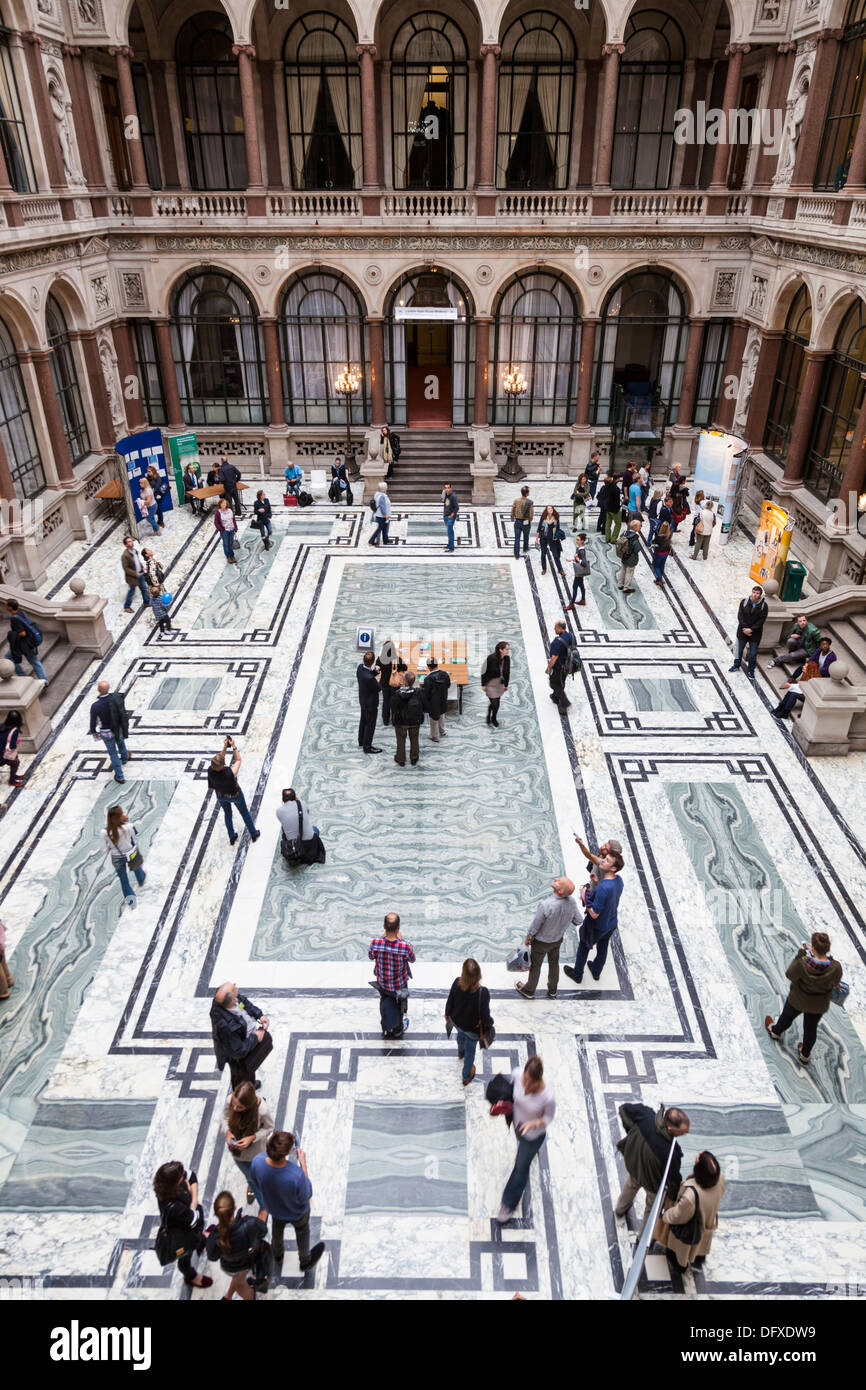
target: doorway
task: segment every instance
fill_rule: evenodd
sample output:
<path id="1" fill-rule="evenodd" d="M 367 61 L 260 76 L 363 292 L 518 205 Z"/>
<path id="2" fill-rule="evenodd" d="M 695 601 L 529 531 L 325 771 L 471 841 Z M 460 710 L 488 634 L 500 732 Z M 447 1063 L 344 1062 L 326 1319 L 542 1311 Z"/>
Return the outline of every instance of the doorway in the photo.
<path id="1" fill-rule="evenodd" d="M 410 321 L 406 323 L 406 348 L 408 423 L 410 428 L 450 428 L 452 413 L 452 382 L 453 326 L 451 322 Z"/>

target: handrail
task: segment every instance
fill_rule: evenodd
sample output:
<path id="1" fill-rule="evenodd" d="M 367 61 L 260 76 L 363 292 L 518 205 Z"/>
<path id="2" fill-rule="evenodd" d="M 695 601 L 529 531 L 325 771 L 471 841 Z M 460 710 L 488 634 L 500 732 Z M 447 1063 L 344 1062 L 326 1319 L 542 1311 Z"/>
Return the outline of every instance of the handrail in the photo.
<path id="1" fill-rule="evenodd" d="M 669 1172 L 676 1147 L 676 1140 L 672 1140 L 670 1149 L 662 1178 L 651 1209 L 645 1219 L 644 1226 L 636 1246 L 632 1262 L 627 1273 L 620 1296 L 620 1301 L 632 1301 L 643 1268 L 657 1218 L 659 1214 L 664 1200 Z"/>

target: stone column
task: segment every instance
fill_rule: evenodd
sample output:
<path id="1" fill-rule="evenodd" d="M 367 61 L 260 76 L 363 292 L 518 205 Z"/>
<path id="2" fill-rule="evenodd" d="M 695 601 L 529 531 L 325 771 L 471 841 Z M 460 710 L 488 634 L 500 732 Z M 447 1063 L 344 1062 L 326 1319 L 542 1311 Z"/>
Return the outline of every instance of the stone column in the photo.
<path id="1" fill-rule="evenodd" d="M 52 349 L 30 350 L 18 354 L 19 360 L 32 362 L 36 376 L 41 407 L 44 417 L 50 446 L 61 487 L 74 484 L 74 475 L 70 452 L 66 438 L 60 407 L 51 370 Z"/>
<path id="2" fill-rule="evenodd" d="M 866 191 L 866 120 L 862 113 L 854 142 L 851 161 L 846 182 L 844 186 L 846 192 L 861 195 Z"/>
<path id="3" fill-rule="evenodd" d="M 703 331 L 706 320 L 702 318 L 691 318 L 676 426 L 682 428 L 691 428 L 693 424 L 693 414 L 701 349 L 703 340 Z"/>
<path id="4" fill-rule="evenodd" d="M 483 44 L 480 50 L 482 62 L 482 76 L 480 110 L 480 132 L 477 187 L 479 192 L 490 194 L 495 190 L 496 135 L 496 123 L 498 77 L 498 61 L 501 51 L 499 45 Z"/>
<path id="5" fill-rule="evenodd" d="M 264 187 L 258 135 L 257 114 L 253 68 L 255 49 L 252 44 L 233 44 L 232 51 L 237 58 L 243 114 L 245 146 L 248 176 L 248 191 L 257 194 L 262 194 Z"/>
<path id="6" fill-rule="evenodd" d="M 153 319 L 161 370 L 169 428 L 180 429 L 184 424 L 177 381 L 177 376 L 171 340 L 170 323 L 167 318 Z"/>
<path id="7" fill-rule="evenodd" d="M 104 185 L 104 180 L 83 61 L 81 48 L 73 45 L 63 44 L 62 49 L 66 79 L 72 101 L 72 114 L 85 180 L 89 188 Z"/>
<path id="8" fill-rule="evenodd" d="M 790 191 L 806 193 L 812 191 L 823 134 L 826 114 L 830 99 L 837 65 L 840 30 L 823 30 L 815 36 L 818 45 L 810 82 L 806 110 L 799 137 L 795 162 L 790 181 Z"/>
<path id="9" fill-rule="evenodd" d="M 385 394 L 384 335 L 384 326 L 382 318 L 367 316 L 370 360 L 372 421 L 370 425 L 374 428 L 379 428 L 386 423 Z"/>
<path id="10" fill-rule="evenodd" d="M 576 410 L 574 424 L 578 427 L 587 427 L 589 423 L 592 381 L 596 335 L 599 319 L 593 317 L 582 319 L 580 354 Z"/>
<path id="11" fill-rule="evenodd" d="M 813 352 L 806 350 L 807 365 L 802 389 L 788 447 L 784 477 L 785 483 L 799 483 L 805 471 L 806 454 L 813 424 L 824 366 L 830 351 Z"/>
<path id="12" fill-rule="evenodd" d="M 41 40 L 35 32 L 29 31 L 22 34 L 25 45 L 25 51 L 31 89 L 36 110 L 50 186 L 52 190 L 67 191 L 68 187 L 61 152 L 56 123 L 49 98 L 47 80 L 41 56 Z"/>
<path id="13" fill-rule="evenodd" d="M 16 496 L 15 490 L 2 437 L 0 435 L 0 497 L 7 501 L 12 501 Z"/>
<path id="14" fill-rule="evenodd" d="M 150 60 L 149 65 L 153 91 L 154 115 L 159 151 L 163 185 L 166 190 L 180 188 L 180 182 L 166 77 L 167 62 L 160 60 Z"/>
<path id="15" fill-rule="evenodd" d="M 610 187 L 610 179 L 618 88 L 619 64 L 621 55 L 625 52 L 625 44 L 605 44 L 602 49 L 603 61 L 603 89 L 598 147 L 597 152 L 594 186 L 606 189 Z"/>
<path id="16" fill-rule="evenodd" d="M 272 60 L 258 60 L 263 126 L 265 134 L 265 147 L 267 168 L 266 183 L 267 188 L 282 189 L 283 185 L 282 179 L 277 118 L 275 98 L 275 70 L 279 65 Z"/>
<path id="17" fill-rule="evenodd" d="M 855 428 L 843 477 L 840 487 L 840 496 L 846 504 L 849 518 L 856 516 L 856 498 L 866 489 L 866 394 L 864 394 Z"/>
<path id="18" fill-rule="evenodd" d="M 710 192 L 721 192 L 727 189 L 727 172 L 730 149 L 728 138 L 730 131 L 730 111 L 737 109 L 741 80 L 743 56 L 750 51 L 750 44 L 730 44 L 725 51 L 729 59 L 725 82 L 722 108 L 725 114 L 724 128 L 726 139 L 718 143 L 715 150 L 710 185 Z"/>
<path id="19" fill-rule="evenodd" d="M 149 187 L 143 148 L 140 136 L 139 120 L 130 62 L 132 51 L 129 46 L 109 47 L 109 53 L 116 57 L 119 97 L 124 128 L 124 135 L 129 154 L 132 179 L 132 192 L 144 193 Z"/>
<path id="20" fill-rule="evenodd" d="M 694 110 L 694 96 L 696 81 L 696 59 L 685 58 L 683 69 L 683 76 L 680 97 L 679 107 L 684 110 Z M 684 183 L 683 173 L 689 146 L 675 142 L 671 166 L 671 174 L 670 183 L 672 188 L 682 188 Z"/>
<path id="21" fill-rule="evenodd" d="M 277 323 L 275 318 L 260 316 L 263 335 L 269 406 L 270 426 L 286 427 L 278 342 Z"/>
<path id="22" fill-rule="evenodd" d="M 777 46 L 772 59 L 772 73 L 769 84 L 767 106 L 771 112 L 781 110 L 784 119 L 786 112 L 786 100 L 792 74 L 796 44 L 792 43 L 782 43 Z M 753 188 L 769 187 L 778 163 L 778 156 L 762 146 L 755 164 Z"/>
<path id="23" fill-rule="evenodd" d="M 770 402 L 781 345 L 784 335 L 784 330 L 769 330 L 762 333 L 762 344 L 755 377 L 745 431 L 746 437 L 755 448 L 760 448 L 764 440 Z"/>
<path id="24" fill-rule="evenodd" d="M 69 337 L 80 342 L 85 362 L 87 376 L 94 410 L 97 439 L 101 447 L 113 449 L 115 441 L 115 430 L 101 361 L 98 349 L 96 329 L 85 329 L 83 330 L 70 330 Z"/>
<path id="25" fill-rule="evenodd" d="M 708 83 L 712 69 L 712 61 L 708 59 L 695 59 L 694 64 L 691 100 L 687 103 L 683 101 L 696 116 L 698 100 L 706 101 L 708 94 Z M 704 147 L 696 143 L 685 145 L 680 178 L 680 186 L 684 188 L 692 188 L 697 186 L 698 182 L 700 162 Z"/>
<path id="26" fill-rule="evenodd" d="M 360 66 L 363 169 L 364 212 L 374 214 L 379 211 L 379 176 L 377 152 L 377 106 L 374 62 L 377 50 L 374 44 L 358 44 L 357 51 Z"/>
<path id="27" fill-rule="evenodd" d="M 142 406 L 140 380 L 130 338 L 130 334 L 127 322 L 121 318 L 110 325 L 120 374 L 128 429 L 132 432 L 145 428 L 146 422 Z M 128 377 L 134 377 L 139 383 L 138 393 L 132 398 L 128 397 L 126 391 Z"/>
<path id="28" fill-rule="evenodd" d="M 734 318 L 724 370 L 723 382 L 732 376 L 739 380 L 741 372 L 749 325 L 743 320 Z M 715 423 L 718 428 L 729 432 L 732 428 L 736 405 L 736 397 L 729 399 L 723 390 L 722 398 L 716 408 Z"/>
<path id="29" fill-rule="evenodd" d="M 577 186 L 581 188 L 591 188 L 593 183 L 594 149 L 598 107 L 600 77 L 602 66 L 602 59 L 587 59 L 585 65 L 585 78 L 584 101 L 580 133 L 580 147 L 578 161 Z"/>
<path id="30" fill-rule="evenodd" d="M 490 380 L 489 345 L 491 316 L 476 316 L 474 401 L 473 422 L 475 426 L 487 427 L 488 411 Z"/>

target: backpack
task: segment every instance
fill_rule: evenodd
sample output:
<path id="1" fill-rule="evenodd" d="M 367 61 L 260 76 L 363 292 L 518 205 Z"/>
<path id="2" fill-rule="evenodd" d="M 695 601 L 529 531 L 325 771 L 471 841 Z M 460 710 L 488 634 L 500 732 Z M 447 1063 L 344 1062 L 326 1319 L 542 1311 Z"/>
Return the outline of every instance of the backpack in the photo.
<path id="1" fill-rule="evenodd" d="M 16 615 L 23 625 L 26 632 L 33 644 L 38 647 L 43 642 L 43 636 L 40 630 L 32 618 L 26 617 L 19 611 Z"/>
<path id="2" fill-rule="evenodd" d="M 570 675 L 573 677 L 581 668 L 581 662 L 575 641 L 568 645 L 566 654 L 563 663 L 566 676 Z"/>
<path id="3" fill-rule="evenodd" d="M 298 809 L 298 836 L 289 839 L 283 830 L 281 837 L 281 853 L 288 862 L 298 862 L 302 857 L 303 821 L 303 812 L 299 799 L 296 804 Z"/>
<path id="4" fill-rule="evenodd" d="M 298 505 L 301 507 L 307 507 L 313 504 L 313 499 L 311 495 L 304 491 L 300 491 L 298 498 Z"/>
<path id="5" fill-rule="evenodd" d="M 615 549 L 617 557 L 621 560 L 625 559 L 628 552 L 628 547 L 631 531 L 620 532 L 615 544 Z"/>
<path id="6" fill-rule="evenodd" d="M 120 733 L 125 740 L 129 734 L 129 718 L 130 712 L 125 707 L 125 696 L 121 691 L 110 692 L 109 699 L 111 711 L 112 734 Z"/>

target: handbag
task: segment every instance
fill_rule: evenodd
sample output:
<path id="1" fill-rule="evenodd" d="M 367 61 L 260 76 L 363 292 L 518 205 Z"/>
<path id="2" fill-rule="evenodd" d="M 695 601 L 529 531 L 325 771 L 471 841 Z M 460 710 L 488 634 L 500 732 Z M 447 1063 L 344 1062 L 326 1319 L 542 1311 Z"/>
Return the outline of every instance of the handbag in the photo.
<path id="1" fill-rule="evenodd" d="M 166 1221 L 161 1222 L 154 1241 L 154 1251 L 161 1266 L 165 1266 L 186 1255 L 197 1253 L 201 1242 L 201 1230 L 203 1226 L 203 1210 L 199 1207 L 195 1223 L 191 1226 L 183 1228 L 169 1226 Z"/>
<path id="2" fill-rule="evenodd" d="M 506 968 L 511 972 L 521 972 L 530 970 L 530 951 L 528 947 L 523 946 L 515 949 L 510 952 L 506 959 Z"/>
<path id="3" fill-rule="evenodd" d="M 591 563 L 584 547 L 584 558 L 581 562 L 578 557 L 579 552 L 576 552 L 573 560 L 574 570 L 575 577 L 586 577 L 591 571 Z"/>
<path id="4" fill-rule="evenodd" d="M 850 993 L 850 986 L 844 980 L 840 980 L 831 992 L 831 1001 L 838 1006 L 844 1008 L 848 997 Z"/>
<path id="5" fill-rule="evenodd" d="M 671 1224 L 670 1229 L 674 1237 L 683 1244 L 687 1246 L 695 1246 L 700 1243 L 703 1233 L 703 1224 L 698 1194 L 695 1188 L 689 1184 L 689 1189 L 693 1194 L 695 1206 L 695 1211 L 689 1220 L 680 1224 Z"/>
<path id="6" fill-rule="evenodd" d="M 479 986 L 479 997 L 478 1001 L 479 1011 L 479 1019 L 478 1026 L 479 1042 L 482 1049 L 487 1050 L 495 1040 L 496 1034 L 495 1026 L 491 1025 L 488 1033 L 485 1034 L 482 1021 L 480 991 Z"/>
<path id="7" fill-rule="evenodd" d="M 256 1294 L 267 1294 L 271 1275 L 275 1266 L 275 1259 L 272 1245 L 267 1239 L 263 1239 L 255 1255 L 251 1268 Z"/>
<path id="8" fill-rule="evenodd" d="M 128 867 L 134 870 L 141 867 L 143 861 L 143 857 L 140 850 L 135 841 L 133 831 L 133 849 L 126 855 L 126 860 Z"/>
<path id="9" fill-rule="evenodd" d="M 283 501 L 284 505 L 289 507 L 293 506 L 297 507 L 298 503 L 297 496 L 293 493 L 285 493 L 283 496 Z"/>

